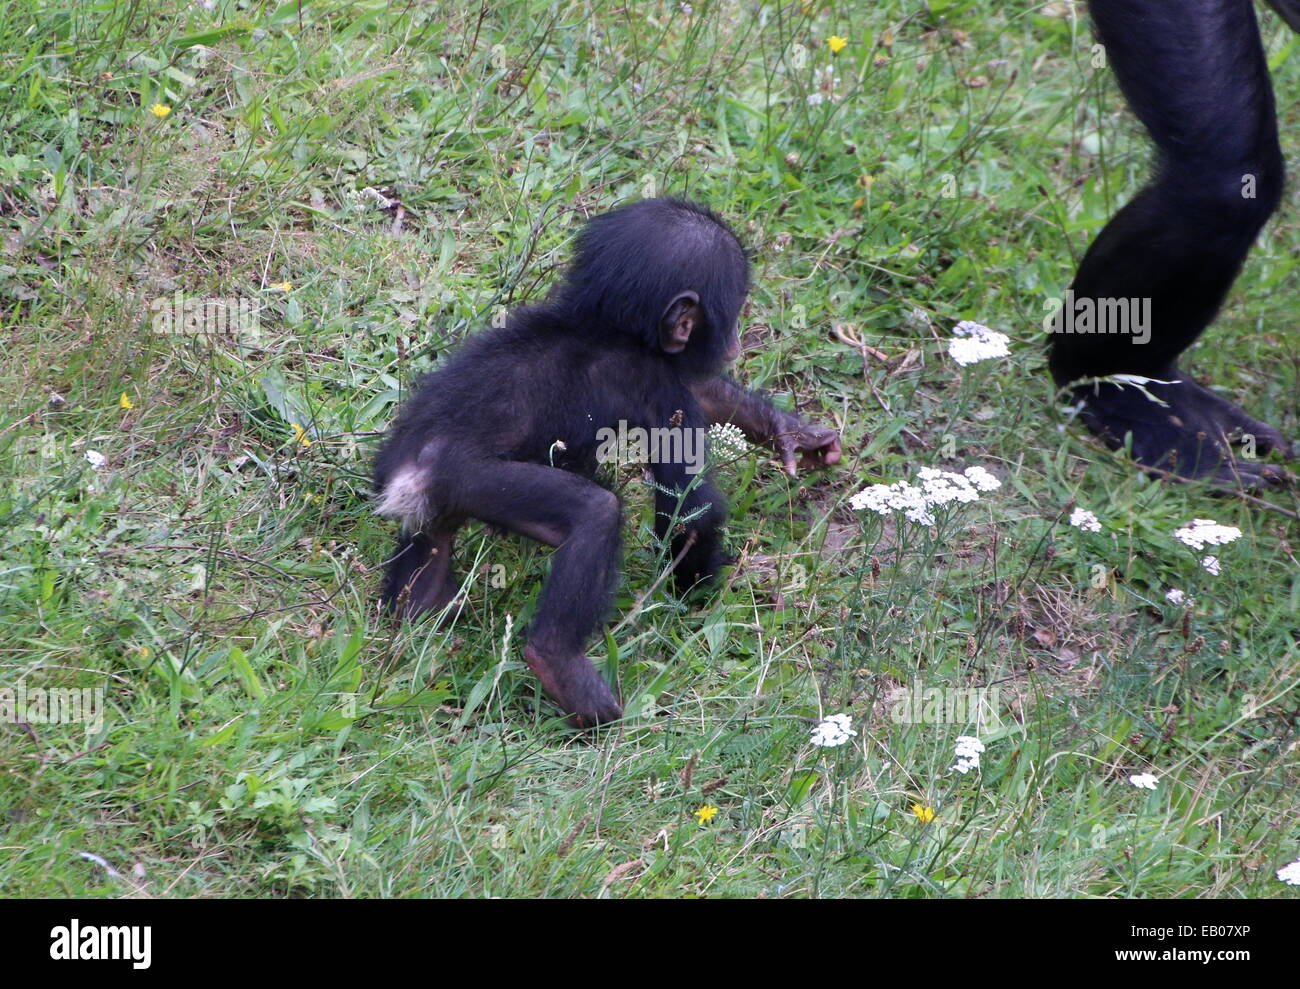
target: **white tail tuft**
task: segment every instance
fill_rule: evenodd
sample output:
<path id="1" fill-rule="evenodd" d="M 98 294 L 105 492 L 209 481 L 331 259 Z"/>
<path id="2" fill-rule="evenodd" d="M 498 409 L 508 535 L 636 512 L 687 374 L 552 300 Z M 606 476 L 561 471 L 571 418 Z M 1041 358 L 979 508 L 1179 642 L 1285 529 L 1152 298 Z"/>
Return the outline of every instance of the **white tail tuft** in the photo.
<path id="1" fill-rule="evenodd" d="M 376 513 L 381 516 L 399 519 L 409 529 L 418 530 L 428 514 L 428 503 L 422 480 L 422 472 L 418 467 L 410 466 L 397 471 L 388 481 L 376 507 Z"/>

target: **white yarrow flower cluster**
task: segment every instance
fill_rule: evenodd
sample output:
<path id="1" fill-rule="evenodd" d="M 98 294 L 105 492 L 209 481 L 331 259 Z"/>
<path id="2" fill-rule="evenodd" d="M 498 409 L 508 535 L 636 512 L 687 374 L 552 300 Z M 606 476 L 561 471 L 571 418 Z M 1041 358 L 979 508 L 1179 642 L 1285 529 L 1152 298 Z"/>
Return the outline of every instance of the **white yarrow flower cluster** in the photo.
<path id="1" fill-rule="evenodd" d="M 1212 520 L 1204 519 L 1194 519 L 1189 525 L 1174 531 L 1174 537 L 1190 547 L 1199 550 L 1208 545 L 1226 545 L 1239 539 L 1242 534 L 1238 527 L 1221 525 Z"/>
<path id="2" fill-rule="evenodd" d="M 1222 525 L 1210 519 L 1194 519 L 1190 524 L 1175 531 L 1174 537 L 1189 547 L 1199 550 L 1207 546 L 1218 546 L 1230 544 L 1240 538 L 1242 534 L 1238 527 Z M 1215 555 L 1206 555 L 1200 561 L 1203 568 L 1212 575 L 1217 576 L 1221 574 L 1221 561 Z"/>
<path id="3" fill-rule="evenodd" d="M 956 762 L 951 768 L 963 774 L 971 770 L 980 768 L 980 755 L 987 749 L 977 737 L 971 736 L 959 736 L 954 743 Z"/>
<path id="4" fill-rule="evenodd" d="M 716 423 L 709 427 L 707 441 L 716 458 L 720 460 L 731 460 L 744 454 L 750 449 L 743 432 L 739 427 L 731 423 Z"/>
<path id="5" fill-rule="evenodd" d="M 93 450 L 86 450 L 84 455 L 87 462 L 96 470 L 102 469 L 107 464 L 107 458 L 100 452 Z"/>
<path id="6" fill-rule="evenodd" d="M 851 497 L 849 503 L 851 508 L 859 510 L 866 509 L 883 516 L 895 512 L 902 512 L 906 518 L 921 525 L 930 526 L 936 524 L 931 509 L 955 502 L 963 504 L 978 501 L 980 493 L 996 490 L 1002 485 L 998 478 L 981 466 L 971 466 L 961 474 L 923 466 L 918 473 L 919 483 L 915 485 L 900 481 L 893 484 L 873 484 Z"/>
<path id="7" fill-rule="evenodd" d="M 1300 860 L 1296 860 L 1276 871 L 1276 875 L 1279 880 L 1290 885 L 1300 886 Z"/>
<path id="8" fill-rule="evenodd" d="M 985 360 L 1000 357 L 1009 356 L 1009 336 L 972 321 L 961 321 L 953 330 L 954 337 L 948 343 L 948 354 L 960 365 L 965 366 Z"/>
<path id="9" fill-rule="evenodd" d="M 1135 787 L 1154 791 L 1157 787 L 1158 779 L 1154 774 L 1146 773 L 1129 775 L 1129 782 Z"/>
<path id="10" fill-rule="evenodd" d="M 1165 596 L 1166 600 L 1173 605 L 1179 605 L 1184 603 L 1187 599 L 1185 592 L 1177 588 L 1168 590 Z"/>
<path id="11" fill-rule="evenodd" d="M 1102 530 L 1100 522 L 1095 514 L 1085 509 L 1075 507 L 1069 519 L 1069 524 L 1073 527 L 1090 532 L 1098 533 Z"/>
<path id="12" fill-rule="evenodd" d="M 812 731 L 810 740 L 813 745 L 824 747 L 836 747 L 844 744 L 857 734 L 856 730 L 851 728 L 851 717 L 848 713 L 828 716 L 819 723 Z"/>

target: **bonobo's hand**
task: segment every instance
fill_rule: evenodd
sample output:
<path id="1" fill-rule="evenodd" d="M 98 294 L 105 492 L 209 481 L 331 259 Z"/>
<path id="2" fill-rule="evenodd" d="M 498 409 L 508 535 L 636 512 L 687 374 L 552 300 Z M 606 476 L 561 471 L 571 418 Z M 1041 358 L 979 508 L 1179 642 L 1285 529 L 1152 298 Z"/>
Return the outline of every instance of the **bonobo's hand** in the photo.
<path id="1" fill-rule="evenodd" d="M 785 471 L 792 476 L 796 476 L 798 467 L 809 469 L 827 467 L 839 462 L 841 454 L 839 434 L 835 430 L 815 424 L 806 423 L 793 416 L 782 416 L 779 432 L 774 439 L 774 446 L 782 461 Z"/>

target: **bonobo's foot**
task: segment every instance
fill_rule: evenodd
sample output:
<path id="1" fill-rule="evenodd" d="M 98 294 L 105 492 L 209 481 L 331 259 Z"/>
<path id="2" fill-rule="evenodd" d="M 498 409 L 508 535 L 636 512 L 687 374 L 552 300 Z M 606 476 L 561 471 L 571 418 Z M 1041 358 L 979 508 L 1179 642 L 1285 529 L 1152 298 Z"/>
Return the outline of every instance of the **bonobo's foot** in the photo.
<path id="1" fill-rule="evenodd" d="M 569 715 L 568 722 L 573 728 L 582 730 L 622 718 L 623 711 L 613 693 L 586 656 L 581 653 L 566 655 L 548 652 L 544 654 L 531 644 L 525 646 L 523 653 L 527 664 L 538 678 L 547 694 Z"/>
<path id="2" fill-rule="evenodd" d="M 396 550 L 388 566 L 383 595 L 389 612 L 402 619 L 410 620 L 428 612 L 444 612 L 441 620 L 453 619 L 459 608 L 444 610 L 456 597 L 460 587 L 452 572 L 451 561 L 454 528 L 434 533 L 405 533 L 399 538 Z"/>
<path id="3" fill-rule="evenodd" d="M 1289 476 L 1283 468 L 1256 460 L 1274 450 L 1291 457 L 1292 447 L 1277 429 L 1253 419 L 1241 409 L 1175 370 L 1163 377 L 1177 384 L 1116 385 L 1107 382 L 1077 386 L 1073 395 L 1085 404 L 1080 416 L 1087 427 L 1113 449 L 1123 448 L 1126 434 L 1132 433 L 1132 453 L 1140 463 L 1189 478 L 1208 478 L 1231 486 L 1260 487 L 1279 483 Z M 1167 404 L 1163 406 L 1144 393 L 1143 389 Z"/>
<path id="4" fill-rule="evenodd" d="M 732 562 L 724 552 L 716 531 L 704 532 L 696 529 L 686 537 L 675 539 L 672 544 L 673 559 L 682 556 L 673 571 L 673 583 L 678 595 L 684 597 L 692 591 L 706 592 L 715 585 L 722 569 Z"/>
<path id="5" fill-rule="evenodd" d="M 426 581 L 418 579 L 405 587 L 391 602 L 391 610 L 399 617 L 409 621 L 425 614 L 432 613 L 438 615 L 435 625 L 440 628 L 456 617 L 460 608 L 447 608 L 455 599 L 459 591 L 459 583 L 448 576 L 440 580 L 432 579 Z"/>

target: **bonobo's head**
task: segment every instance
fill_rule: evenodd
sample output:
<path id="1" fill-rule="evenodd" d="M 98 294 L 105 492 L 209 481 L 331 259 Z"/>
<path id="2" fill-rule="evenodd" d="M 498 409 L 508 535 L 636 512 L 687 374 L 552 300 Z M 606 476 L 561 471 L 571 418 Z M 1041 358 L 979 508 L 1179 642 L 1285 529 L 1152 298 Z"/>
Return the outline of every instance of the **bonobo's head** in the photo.
<path id="1" fill-rule="evenodd" d="M 739 353 L 738 319 L 749 285 L 749 262 L 737 238 L 718 216 L 704 207 L 681 200 L 665 198 L 631 203 L 592 218 L 576 237 L 574 256 L 564 281 L 557 289 L 553 298 L 569 317 L 589 330 L 630 334 L 650 349 L 670 355 L 689 372 L 713 373 Z"/>

